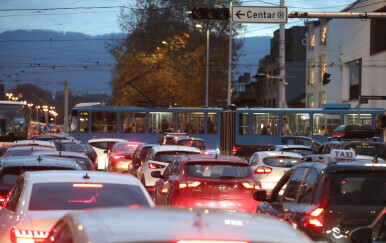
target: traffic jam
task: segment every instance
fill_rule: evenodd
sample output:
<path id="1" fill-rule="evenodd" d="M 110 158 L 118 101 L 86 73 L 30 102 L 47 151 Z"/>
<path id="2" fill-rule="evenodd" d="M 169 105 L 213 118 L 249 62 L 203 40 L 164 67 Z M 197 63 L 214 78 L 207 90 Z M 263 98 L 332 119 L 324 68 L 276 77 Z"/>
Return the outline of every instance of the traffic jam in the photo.
<path id="1" fill-rule="evenodd" d="M 317 151 L 308 146 L 292 144 L 280 144 L 263 151 L 249 151 L 248 155 L 228 155 L 207 153 L 204 140 L 196 138 L 186 133 L 165 133 L 155 142 L 144 143 L 109 137 L 98 137 L 85 141 L 77 140 L 67 134 L 55 133 L 32 136 L 27 140 L 13 141 L 0 158 L 0 242 L 58 242 L 160 242 L 181 243 L 208 242 L 212 243 L 227 242 L 386 242 L 386 236 L 386 145 L 373 138 L 373 128 L 365 125 L 341 125 L 336 128 L 330 141 L 320 145 Z"/>

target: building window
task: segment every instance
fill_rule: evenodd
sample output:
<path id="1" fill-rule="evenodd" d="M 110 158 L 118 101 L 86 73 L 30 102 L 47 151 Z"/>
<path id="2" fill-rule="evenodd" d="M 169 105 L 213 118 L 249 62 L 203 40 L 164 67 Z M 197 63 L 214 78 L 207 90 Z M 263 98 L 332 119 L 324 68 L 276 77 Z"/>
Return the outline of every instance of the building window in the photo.
<path id="1" fill-rule="evenodd" d="M 272 99 L 272 107 L 275 108 L 276 106 L 276 99 Z"/>
<path id="2" fill-rule="evenodd" d="M 360 94 L 361 78 L 361 72 L 362 64 L 361 59 L 359 59 L 348 63 L 349 71 L 350 94 L 350 96 L 349 94 L 350 100 L 358 100 L 359 92 Z"/>
<path id="3" fill-rule="evenodd" d="M 320 59 L 319 64 L 320 75 L 319 76 L 319 81 L 322 82 L 323 80 L 323 75 L 326 71 L 327 72 L 326 56 L 325 54 L 321 54 L 319 58 Z"/>
<path id="4" fill-rule="evenodd" d="M 310 27 L 310 37 L 309 44 L 309 48 L 312 49 L 315 47 L 315 32 L 314 30 L 315 28 L 313 23 Z"/>
<path id="5" fill-rule="evenodd" d="M 319 107 L 321 107 L 323 106 L 321 105 L 326 103 L 326 92 L 324 91 L 320 91 L 319 94 Z"/>
<path id="6" fill-rule="evenodd" d="M 307 97 L 308 95 L 307 99 L 308 105 L 307 103 L 308 108 L 313 108 L 314 106 L 314 99 L 313 94 L 308 94 Z"/>
<path id="7" fill-rule="evenodd" d="M 323 45 L 327 44 L 326 43 L 327 26 L 327 24 L 323 24 L 320 29 L 320 43 Z"/>
<path id="8" fill-rule="evenodd" d="M 309 60 L 309 84 L 313 85 L 315 82 L 315 66 L 314 59 L 312 58 L 310 59 Z"/>
<path id="9" fill-rule="evenodd" d="M 386 39 L 385 33 L 386 19 L 371 19 L 370 36 L 370 55 L 373 55 L 383 51 L 386 51 L 386 44 L 385 37 Z M 386 12 L 386 7 L 385 7 L 375 11 L 378 12 Z"/>

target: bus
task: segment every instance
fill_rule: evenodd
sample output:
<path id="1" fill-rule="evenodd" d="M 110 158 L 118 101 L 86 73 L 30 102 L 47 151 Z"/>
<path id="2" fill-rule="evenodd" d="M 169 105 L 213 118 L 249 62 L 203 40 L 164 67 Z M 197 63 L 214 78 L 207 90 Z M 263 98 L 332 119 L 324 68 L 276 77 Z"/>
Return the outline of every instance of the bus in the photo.
<path id="1" fill-rule="evenodd" d="M 26 118 L 26 104 L 22 102 L 12 101 L 0 101 L 0 142 L 12 142 L 16 140 L 21 140 L 27 138 L 28 122 Z"/>
<path id="2" fill-rule="evenodd" d="M 111 137 L 122 138 L 133 141 L 151 143 L 156 143 L 163 132 L 187 132 L 190 136 L 204 139 L 209 153 L 216 153 L 219 149 L 222 154 L 232 154 L 233 146 L 247 145 L 266 147 L 280 144 L 283 135 L 289 135 L 308 136 L 321 143 L 325 142 L 332 136 L 332 132 L 337 126 L 345 124 L 356 124 L 358 119 L 358 109 L 350 108 L 349 104 L 325 104 L 321 109 L 293 108 L 280 109 L 276 108 L 236 108 L 232 109 L 214 108 L 180 108 L 176 107 L 166 108 L 150 108 L 126 106 L 107 106 L 99 104 L 92 105 L 80 105 L 73 108 L 69 127 L 71 136 L 86 141 L 93 137 Z M 371 125 L 378 130 L 379 141 L 383 141 L 384 120 L 386 109 L 374 108 L 361 108 L 360 123 Z"/>

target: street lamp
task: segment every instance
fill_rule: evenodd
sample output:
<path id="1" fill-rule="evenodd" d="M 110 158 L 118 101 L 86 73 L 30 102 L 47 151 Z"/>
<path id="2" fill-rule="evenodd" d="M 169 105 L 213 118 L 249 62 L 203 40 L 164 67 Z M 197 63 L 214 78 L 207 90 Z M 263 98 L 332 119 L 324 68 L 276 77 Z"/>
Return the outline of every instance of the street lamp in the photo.
<path id="1" fill-rule="evenodd" d="M 6 93 L 6 97 L 7 95 L 9 102 L 12 98 L 13 94 L 11 93 Z"/>
<path id="2" fill-rule="evenodd" d="M 39 119 L 38 115 L 40 107 L 41 106 L 35 106 L 36 110 L 37 109 L 36 116 L 36 120 L 38 123 Z"/>
<path id="3" fill-rule="evenodd" d="M 46 105 L 43 106 L 43 110 L 45 113 L 45 123 L 48 123 L 48 115 L 47 110 L 48 112 L 48 106 Z"/>
<path id="4" fill-rule="evenodd" d="M 207 49 L 206 66 L 206 95 L 205 106 L 208 107 L 208 99 L 209 81 L 209 46 L 210 34 L 209 27 L 206 31 L 207 43 Z M 195 24 L 196 28 L 202 28 L 204 27 L 200 24 Z"/>
<path id="5" fill-rule="evenodd" d="M 33 106 L 33 104 L 31 103 L 28 104 L 29 110 L 29 116 L 30 122 L 32 119 L 32 109 L 31 109 Z"/>

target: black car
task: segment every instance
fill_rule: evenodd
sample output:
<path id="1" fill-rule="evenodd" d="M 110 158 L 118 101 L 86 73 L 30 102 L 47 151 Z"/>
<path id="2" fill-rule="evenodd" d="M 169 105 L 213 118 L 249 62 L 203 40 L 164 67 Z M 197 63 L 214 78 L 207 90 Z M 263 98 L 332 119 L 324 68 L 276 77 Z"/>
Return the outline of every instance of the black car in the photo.
<path id="1" fill-rule="evenodd" d="M 270 199 L 266 198 L 265 191 L 257 192 L 253 197 L 259 201 L 263 201 L 257 208 L 257 212 L 272 215 L 289 222 L 295 227 L 303 231 L 315 240 L 327 240 L 335 242 L 349 242 L 348 233 L 355 228 L 368 225 L 376 218 L 377 214 L 381 212 L 386 202 L 386 164 L 376 163 L 369 161 L 359 161 L 338 162 L 324 158 L 327 156 L 321 156 L 319 161 L 315 155 L 310 162 L 301 162 L 286 172 L 271 192 Z"/>
<path id="2" fill-rule="evenodd" d="M 181 138 L 184 137 L 184 138 L 189 137 L 187 133 L 165 133 L 158 139 L 157 143 L 160 144 L 167 144 L 172 145 L 170 144 L 175 144 L 175 139 Z"/>
<path id="3" fill-rule="evenodd" d="M 98 168 L 97 164 L 97 154 L 93 148 L 92 149 L 91 145 L 86 142 L 81 141 L 77 140 L 55 140 L 54 142 L 56 147 L 58 151 L 64 151 L 81 152 L 85 153 L 90 159 L 96 168 Z"/>
<path id="4" fill-rule="evenodd" d="M 0 159 L 0 207 L 5 200 L 9 190 L 20 174 L 26 171 L 54 170 L 83 170 L 74 159 L 64 158 L 57 158 L 46 156 L 18 156 L 16 157 L 12 157 L 4 158 Z"/>

